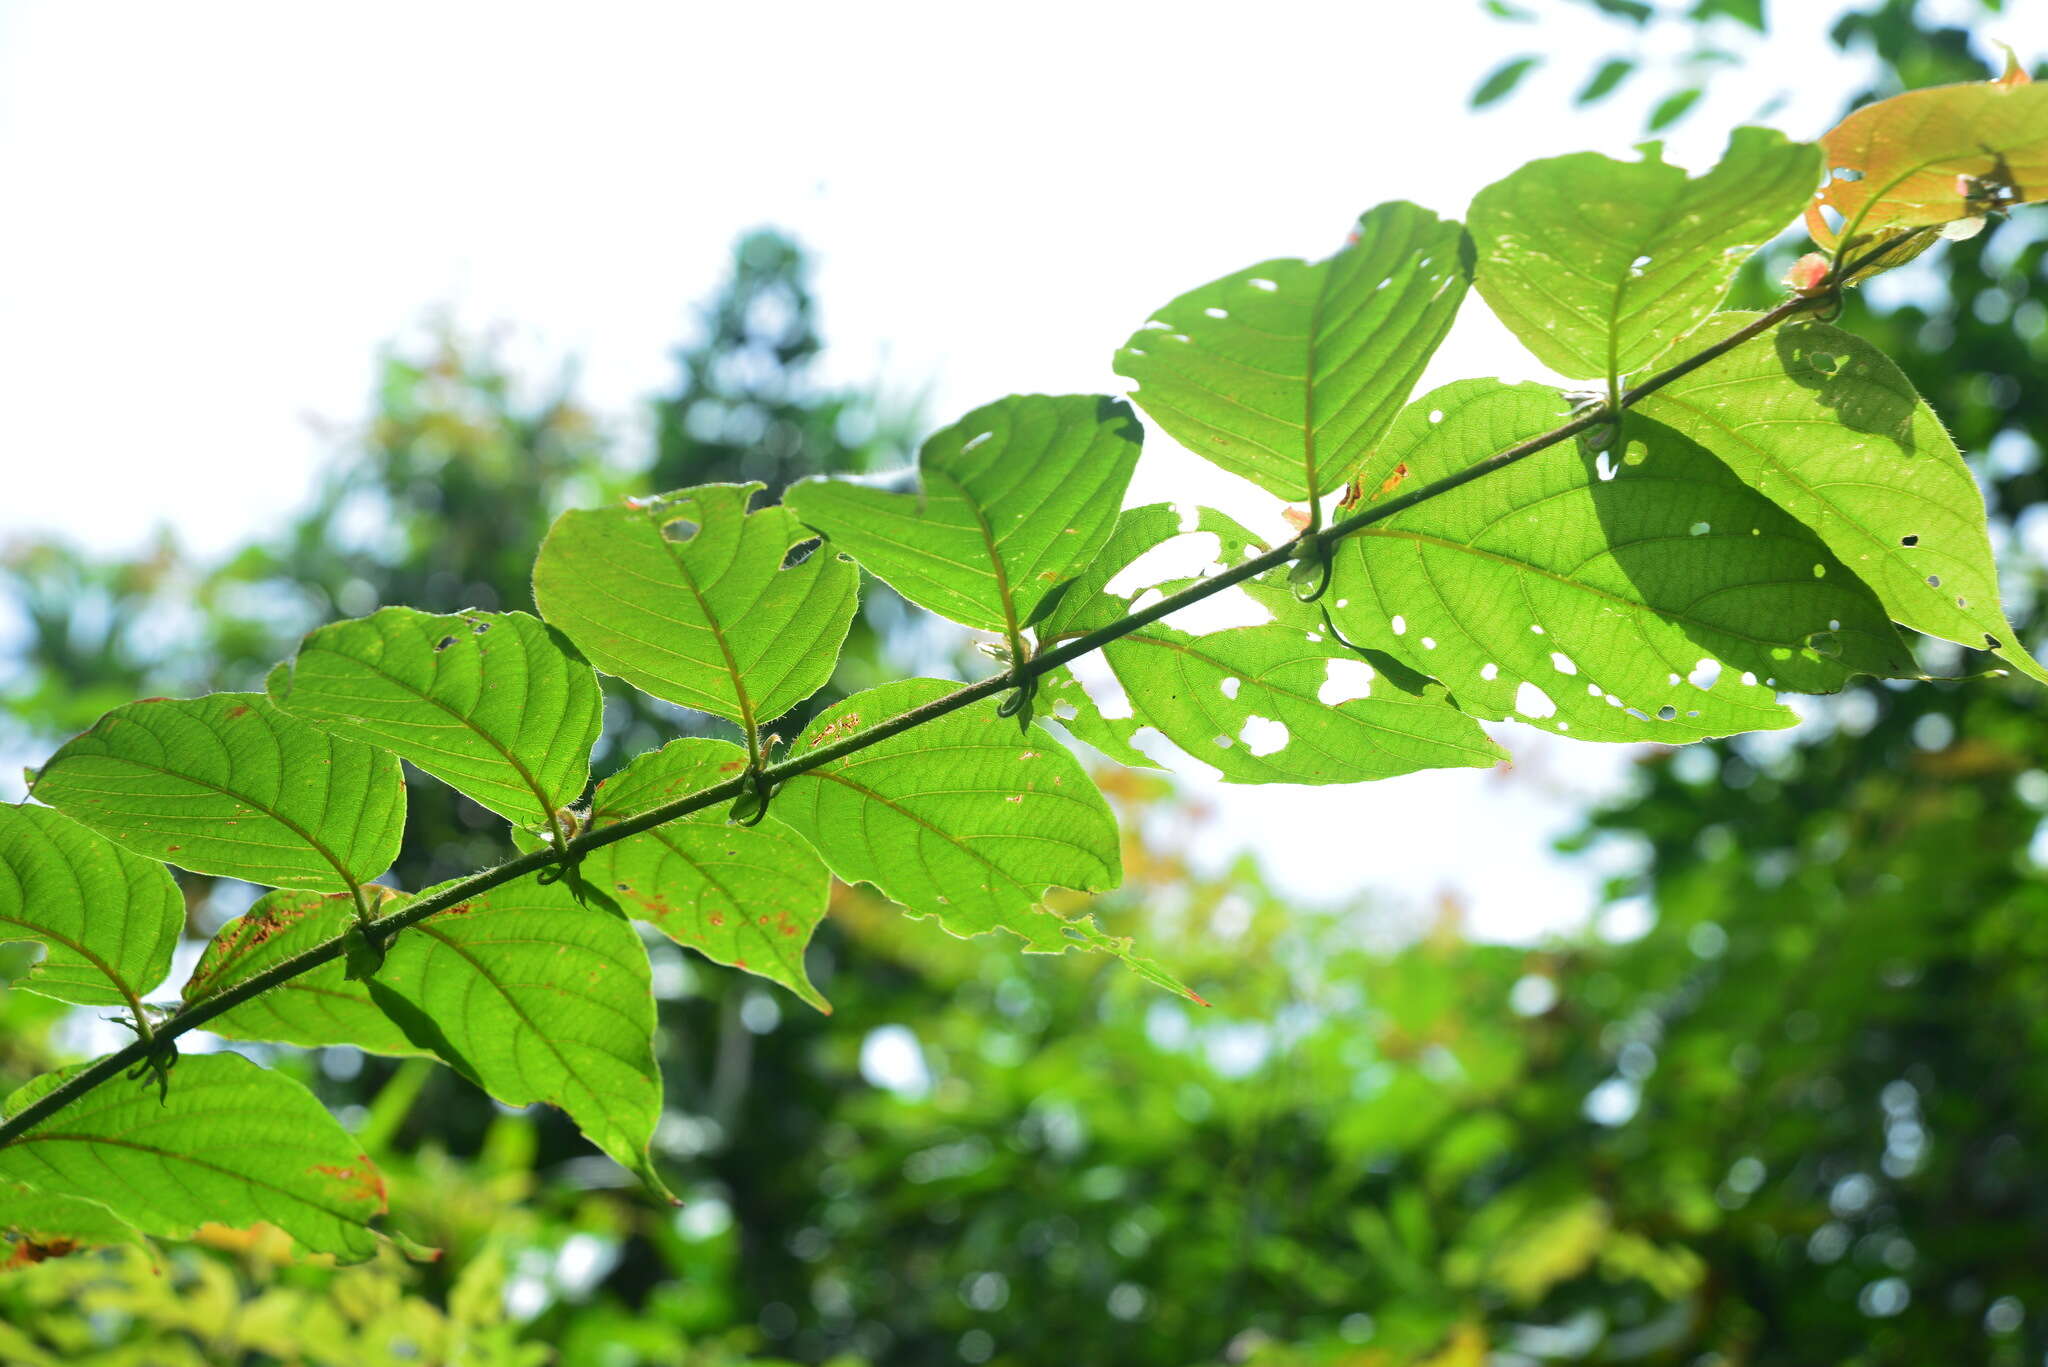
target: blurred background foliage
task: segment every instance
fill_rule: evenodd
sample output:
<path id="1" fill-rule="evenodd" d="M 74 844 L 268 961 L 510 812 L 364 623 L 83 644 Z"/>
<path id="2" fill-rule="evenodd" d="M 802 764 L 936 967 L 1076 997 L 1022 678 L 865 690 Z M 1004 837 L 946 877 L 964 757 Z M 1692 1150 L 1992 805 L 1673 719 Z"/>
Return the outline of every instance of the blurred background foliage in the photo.
<path id="1" fill-rule="evenodd" d="M 392 1227 L 443 1256 L 338 1269 L 293 1258 L 265 1232 L 212 1231 L 195 1245 L 29 1260 L 0 1271 L 0 1360 L 11 1363 L 1107 1364 L 1413 1367 L 1546 1364 L 2040 1363 L 2048 1341 L 2048 885 L 2041 877 L 2048 723 L 2038 691 L 1997 684 L 1862 687 L 1812 704 L 1799 731 L 1644 755 L 1634 793 L 1588 817 L 1573 850 L 1619 840 L 1640 853 L 1585 933 L 1526 947 L 1471 943 L 1452 902 L 1418 925 L 1366 904 L 1303 909 L 1272 893 L 1253 859 L 1215 875 L 1190 869 L 1208 817 L 1154 777 L 1104 775 L 1127 832 L 1127 888 L 1097 906 L 1218 1004 L 1197 1010 L 1098 960 L 1032 958 L 936 936 L 861 892 L 840 888 L 813 961 L 834 1017 L 654 942 L 669 1109 L 656 1145 L 684 1207 L 656 1209 L 554 1115 L 505 1112 L 445 1070 L 335 1050 L 273 1053 L 341 1112 L 392 1178 Z M 497 342 L 442 328 L 385 356 L 371 419 L 347 432 L 304 517 L 217 565 L 193 564 L 168 537 L 143 556 L 107 562 L 52 543 L 6 547 L 0 583 L 27 629 L 0 674 L 7 748 L 45 746 L 130 697 L 252 686 L 311 624 L 387 604 L 527 609 L 531 549 L 562 506 L 712 480 L 788 480 L 906 463 L 924 415 L 814 378 L 822 341 L 800 246 L 766 230 L 736 244 L 727 283 L 701 313 L 639 442 L 580 408 L 568 373 L 538 385 L 509 371 Z M 1973 457 L 2010 559 L 2012 616 L 2037 635 L 2048 545 L 2047 410 L 2028 390 L 2048 356 L 2048 225 L 2026 216 L 1924 258 L 1852 300 L 1847 324 L 1897 356 Z M 1652 125 L 1682 120 L 1712 75 L 1770 37 L 1762 0 L 1487 2 L 1502 22 L 1528 25 L 1531 67 L 1489 75 L 1474 104 L 1512 109 L 1519 76 L 1539 62 L 1583 63 L 1582 102 L 1653 84 Z M 1985 74 L 1962 27 L 2000 6 L 1884 0 L 1843 10 L 1834 41 L 1875 58 L 1872 96 Z M 499 823 L 434 783 L 417 783 L 399 879 L 418 887 L 507 854 Z M 956 637 L 921 625 L 873 581 L 833 696 L 906 671 L 965 667 Z M 0 988 L 0 1087 L 112 1042 L 88 1016 Z M 692 723 L 678 712 L 614 697 L 598 771 Z M 1587 2 L 1613 18 L 1613 52 L 1545 53 L 1543 10 Z M 252 888 L 187 879 L 194 946 L 249 903 Z M 1770 252 L 1741 288 L 1764 299 L 1791 249 Z M 1940 645 L 1925 660 L 1939 674 L 1972 667 Z M 0 946 L 0 979 L 27 961 Z"/>

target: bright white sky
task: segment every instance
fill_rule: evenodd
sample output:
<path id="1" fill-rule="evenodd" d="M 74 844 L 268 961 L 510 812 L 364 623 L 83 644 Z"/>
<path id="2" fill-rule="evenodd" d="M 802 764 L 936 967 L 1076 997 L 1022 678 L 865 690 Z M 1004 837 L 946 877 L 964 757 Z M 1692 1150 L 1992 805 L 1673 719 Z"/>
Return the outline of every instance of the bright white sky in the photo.
<path id="1" fill-rule="evenodd" d="M 1529 158 L 1590 148 L 1624 156 L 1664 75 L 1582 117 L 1567 100 L 1592 63 L 1630 38 L 1583 6 L 1554 4 L 1539 27 L 1498 24 L 1466 0 L 1132 4 L 451 4 L 105 3 L 0 3 L 0 428 L 0 539 L 53 531 L 104 549 L 136 547 L 162 524 L 199 552 L 218 552 L 300 505 L 329 446 L 308 421 L 347 422 L 365 413 L 376 347 L 441 308 L 469 327 L 508 323 L 540 373 L 573 355 L 586 399 L 636 439 L 635 405 L 669 378 L 668 354 L 744 228 L 776 223 L 814 248 L 833 377 L 929 394 L 935 422 L 1008 392 L 1119 392 L 1111 352 L 1158 304 L 1199 283 L 1270 256 L 1327 254 L 1364 206 L 1402 197 L 1457 216 L 1473 192 Z M 1547 854 L 1587 793 L 1612 789 L 1630 753 L 1503 729 L 1523 761 L 1510 776 L 1459 770 L 1336 790 L 1202 784 L 1238 841 L 1258 849 L 1286 887 L 1314 896 L 1376 886 L 1411 904 L 1456 887 L 1483 935 L 1571 923 L 1588 907 L 1596 870 Z M 1696 168 L 1801 71 L 1804 88 L 1769 117 L 1788 133 L 1816 135 L 1864 74 L 1823 42 L 1836 2 L 1779 0 L 1773 41 L 1750 67 L 1722 72 L 1669 151 Z M 1272 504 L 1155 437 L 1131 501 L 1200 496 L 1237 512 Z M 1540 374 L 1475 306 L 1428 378 Z M 1475 118 L 1462 107 L 1473 84 L 1505 56 L 1538 49 L 1558 55 L 1504 110 Z M 2048 6 L 2021 5 L 1997 36 L 2030 54 L 2048 50 Z"/>

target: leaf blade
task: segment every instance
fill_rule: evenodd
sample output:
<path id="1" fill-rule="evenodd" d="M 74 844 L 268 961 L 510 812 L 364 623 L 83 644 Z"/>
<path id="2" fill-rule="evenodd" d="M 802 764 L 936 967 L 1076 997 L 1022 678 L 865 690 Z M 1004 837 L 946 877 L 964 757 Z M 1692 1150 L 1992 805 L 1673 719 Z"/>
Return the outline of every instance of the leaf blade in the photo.
<path id="1" fill-rule="evenodd" d="M 1482 716 L 1542 722 L 1582 740 L 1673 742 L 1791 725 L 1796 718 L 1773 697 L 1773 684 L 1795 691 L 1833 692 L 1854 672 L 1899 673 L 1912 665 L 1875 598 L 1805 527 L 1745 486 L 1707 452 L 1678 433 L 1631 415 L 1624 430 L 1630 442 L 1610 479 L 1591 450 L 1557 447 L 1356 532 L 1340 545 L 1330 594 L 1332 618 L 1347 636 L 1444 681 L 1460 705 Z M 1402 416 L 1375 459 L 1404 463 L 1426 482 L 1555 425 L 1567 408 L 1561 396 L 1540 386 L 1466 380 L 1427 394 Z"/>
<path id="2" fill-rule="evenodd" d="M 270 886 L 334 890 L 362 884 L 388 867 L 398 854 L 406 804 L 397 758 L 358 743 L 327 735 L 281 712 L 263 694 L 219 693 L 193 699 L 154 699 L 118 707 L 58 751 L 39 773 L 30 791 L 35 797 L 131 851 L 199 872 Z"/>
<path id="3" fill-rule="evenodd" d="M 1012 396 L 976 410 L 926 442 L 919 455 L 921 491 L 912 495 L 820 477 L 792 486 L 785 503 L 797 516 L 917 605 L 979 630 L 1009 631 L 1027 621 L 1048 592 L 1093 554 L 1109 536 L 1138 455 L 1141 432 L 1127 405 L 1097 396 Z"/>
<path id="4" fill-rule="evenodd" d="M 47 946 L 47 955 L 13 986 L 77 1005 L 133 1006 L 165 979 L 185 916 L 184 898 L 163 865 L 128 852 L 50 808 L 0 804 L 0 939 L 29 939 Z"/>
<path id="5" fill-rule="evenodd" d="M 366 618 L 333 623 L 308 634 L 294 659 L 273 672 L 268 691 L 278 707 L 323 731 L 391 751 L 510 821 L 535 828 L 581 797 L 589 778 L 588 756 L 602 725 L 602 700 L 595 674 L 560 634 L 529 614 L 468 612 L 438 616 L 403 607 L 387 607 Z"/>
<path id="6" fill-rule="evenodd" d="M 564 512 L 551 529 L 536 560 L 534 590 L 542 618 L 566 634 L 595 666 L 655 696 L 748 726 L 771 722 L 827 683 L 853 616 L 859 581 L 853 565 L 832 553 L 816 553 L 785 570 L 787 552 L 814 536 L 784 507 L 746 511 L 757 484 L 701 486 L 618 507 Z"/>
<path id="7" fill-rule="evenodd" d="M 1381 204 L 1360 218 L 1356 240 L 1323 262 L 1274 259 L 1186 293 L 1167 304 L 1116 353 L 1116 372 L 1138 383 L 1131 398 L 1187 449 L 1285 499 L 1304 500 L 1339 488 L 1397 412 L 1448 329 L 1469 281 L 1461 228 L 1409 203 Z"/>
<path id="8" fill-rule="evenodd" d="M 1739 348 L 1642 400 L 1638 410 L 1699 440 L 1743 480 L 1807 525 L 1874 590 L 1893 620 L 1920 632 L 1996 653 L 2036 681 L 2048 682 L 2048 672 L 2023 648 L 2002 610 L 1982 495 L 1944 426 L 1897 367 L 1871 344 L 1823 323 L 1801 322 L 1780 327 L 1769 342 Z M 1728 312 L 1698 334 L 1705 343 L 1735 330 L 1756 315 Z"/>
<path id="9" fill-rule="evenodd" d="M 1657 144 L 1644 144 L 1645 159 L 1631 164 L 1588 152 L 1532 162 L 1478 193 L 1468 219 L 1477 248 L 1476 287 L 1491 309 L 1545 365 L 1570 378 L 1596 379 L 1640 370 L 1704 321 L 1723 297 L 1750 252 L 1795 221 L 1821 175 L 1821 152 L 1766 129 L 1739 128 L 1716 166 L 1697 178 L 1662 160 Z"/>
<path id="10" fill-rule="evenodd" d="M 309 1091 L 234 1054 L 188 1055 L 177 1065 L 165 1100 L 149 1087 L 106 1085 L 85 1094 L 0 1150 L 0 1179 L 24 1182 L 42 1192 L 97 1201 L 148 1235 L 187 1238 L 204 1222 L 244 1226 L 264 1221 L 282 1228 L 308 1249 L 356 1261 L 374 1254 L 379 1242 L 366 1223 L 385 1209 L 383 1182 L 374 1166 Z M 8 1098 L 3 1109 L 10 1117 L 69 1076 L 75 1067 L 35 1079 Z"/>

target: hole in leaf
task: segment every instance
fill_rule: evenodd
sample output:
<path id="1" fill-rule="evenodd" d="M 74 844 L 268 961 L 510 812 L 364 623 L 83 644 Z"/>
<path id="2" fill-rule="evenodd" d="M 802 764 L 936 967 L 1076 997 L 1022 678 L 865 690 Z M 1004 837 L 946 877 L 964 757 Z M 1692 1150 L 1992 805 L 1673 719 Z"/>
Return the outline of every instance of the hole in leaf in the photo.
<path id="1" fill-rule="evenodd" d="M 1214 306 L 1204 308 L 1204 314 L 1213 319 L 1224 319 L 1230 317 L 1227 309 Z"/>
<path id="2" fill-rule="evenodd" d="M 1253 714 L 1247 718 L 1239 734 L 1249 753 L 1255 757 L 1264 757 L 1280 751 L 1289 743 L 1290 735 L 1285 723 Z"/>
<path id="3" fill-rule="evenodd" d="M 1433 650 L 1437 647 L 1437 643 L 1433 638 L 1427 637 L 1423 637 L 1420 642 L 1424 649 Z"/>
<path id="4" fill-rule="evenodd" d="M 806 560 L 823 544 L 820 538 L 812 538 L 791 546 L 785 553 L 779 567 L 784 570 L 792 569 Z"/>
<path id="5" fill-rule="evenodd" d="M 1559 672 L 1568 676 L 1577 674 L 1577 667 L 1574 661 L 1562 652 L 1552 651 L 1550 657 L 1554 668 Z"/>
<path id="6" fill-rule="evenodd" d="M 1608 452 L 1602 451 L 1596 456 L 1596 477 L 1602 481 L 1609 481 L 1615 478 L 1617 467 Z"/>
<path id="7" fill-rule="evenodd" d="M 1247 282 L 1251 287 L 1268 292 L 1277 291 L 1277 284 L 1273 280 L 1262 278 L 1253 278 Z"/>
<path id="8" fill-rule="evenodd" d="M 1710 657 L 1703 657 L 1687 677 L 1687 681 L 1696 688 L 1703 690 L 1711 690 L 1719 680 L 1722 673 L 1722 663 Z"/>
<path id="9" fill-rule="evenodd" d="M 1405 619 L 1402 615 L 1397 614 L 1391 618 L 1389 625 L 1392 632 L 1398 636 L 1405 634 L 1407 627 Z"/>
<path id="10" fill-rule="evenodd" d="M 1539 624 L 1532 624 L 1530 628 L 1532 634 L 1541 635 L 1546 634 L 1544 628 Z"/>
<path id="11" fill-rule="evenodd" d="M 1695 537 L 1705 535 L 1711 532 L 1711 524 L 1704 521 L 1696 521 L 1689 529 L 1689 534 Z"/>
<path id="12" fill-rule="evenodd" d="M 1490 682 L 1498 678 L 1499 672 L 1499 667 L 1496 663 L 1490 662 L 1481 667 L 1480 676 L 1483 680 Z"/>
<path id="13" fill-rule="evenodd" d="M 1443 411 L 1439 409 L 1430 411 L 1428 418 L 1429 422 L 1433 424 L 1440 424 L 1444 419 L 1445 415 Z"/>
<path id="14" fill-rule="evenodd" d="M 974 450 L 989 441 L 993 435 L 991 430 L 980 433 L 964 442 L 960 449 L 963 454 Z"/>
<path id="15" fill-rule="evenodd" d="M 1519 685 L 1515 699 L 1515 710 L 1526 717 L 1539 720 L 1551 717 L 1557 710 L 1556 703 L 1543 690 L 1533 683 L 1525 681 Z"/>
<path id="16" fill-rule="evenodd" d="M 1219 687 L 1221 692 L 1226 698 L 1235 701 L 1239 695 L 1240 681 L 1237 677 L 1227 677 L 1221 681 Z"/>
<path id="17" fill-rule="evenodd" d="M 1997 650 L 2002 648 L 2002 642 L 1996 637 L 1986 632 L 1984 639 L 1985 639 L 1985 649 L 1992 650 Z"/>
<path id="18" fill-rule="evenodd" d="M 1657 715 L 1658 720 L 1671 721 L 1676 719 L 1677 709 L 1669 704 L 1659 708 Z"/>
<path id="19" fill-rule="evenodd" d="M 1858 182 L 1864 178 L 1864 174 L 1861 170 L 1850 167 L 1836 167 L 1831 169 L 1830 176 L 1831 180 L 1847 182 Z"/>
<path id="20" fill-rule="evenodd" d="M 1336 706 L 1348 701 L 1370 697 L 1371 682 L 1377 677 L 1371 666 L 1362 660 L 1334 658 L 1327 662 L 1325 682 L 1318 688 L 1317 699 L 1326 706 Z"/>
<path id="21" fill-rule="evenodd" d="M 456 637 L 452 636 L 445 636 L 438 641 L 434 647 L 435 652 L 443 651 L 456 643 Z"/>
<path id="22" fill-rule="evenodd" d="M 1901 536 L 1900 541 L 1901 546 L 1906 547 L 1916 547 L 1919 543 L 1919 536 L 1915 534 Z"/>
<path id="23" fill-rule="evenodd" d="M 1925 582 L 1931 587 L 1939 588 L 1941 583 L 1939 575 L 1928 575 Z"/>
<path id="24" fill-rule="evenodd" d="M 663 524 L 662 533 L 665 540 L 678 543 L 688 543 L 697 535 L 701 525 L 688 519 L 677 519 Z"/>

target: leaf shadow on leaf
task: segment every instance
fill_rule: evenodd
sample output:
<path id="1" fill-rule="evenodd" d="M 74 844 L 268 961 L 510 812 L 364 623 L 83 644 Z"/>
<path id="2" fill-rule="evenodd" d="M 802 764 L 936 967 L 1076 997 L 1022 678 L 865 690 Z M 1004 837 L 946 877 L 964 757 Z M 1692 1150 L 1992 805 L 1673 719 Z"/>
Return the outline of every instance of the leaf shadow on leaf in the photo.
<path id="1" fill-rule="evenodd" d="M 1851 363 L 1838 344 L 1830 346 L 1827 339 L 1806 328 L 1795 326 L 1779 329 L 1772 339 L 1786 377 L 1812 392 L 1846 427 L 1896 443 L 1911 455 L 1915 449 L 1914 418 L 1919 401 L 1912 389 L 1894 390 L 1877 383 L 1847 383 L 1843 368 Z"/>
<path id="2" fill-rule="evenodd" d="M 458 1049 L 429 1014 L 388 986 L 372 978 L 365 981 L 369 995 L 384 1013 L 416 1047 L 429 1051 L 481 1090 L 485 1088 L 477 1069 Z"/>
<path id="3" fill-rule="evenodd" d="M 1705 692 L 1727 687 L 1727 677 L 1747 675 L 1781 691 L 1825 693 L 1838 691 L 1853 672 L 1888 673 L 1903 663 L 1897 640 L 1872 592 L 1810 531 L 1763 495 L 1744 486 L 1709 450 L 1685 434 L 1633 412 L 1624 420 L 1623 443 L 1606 453 L 1613 474 L 1602 478 L 1598 429 L 1578 437 L 1575 452 L 1586 468 L 1593 507 L 1602 527 L 1607 557 L 1642 599 L 1721 666 L 1721 681 L 1691 685 Z M 1810 558 L 1815 581 L 1744 580 L 1701 594 L 1700 565 L 1688 566 L 1684 557 L 1695 542 L 1705 554 L 1710 543 L 1732 533 L 1769 542 L 1795 541 L 1802 570 Z M 1642 502 L 1627 485 L 1659 468 L 1684 470 L 1686 479 L 1722 500 L 1682 537 L 1643 534 Z M 1712 615 L 1700 613 L 1700 604 L 1733 592 L 1741 608 Z M 1822 583 L 1837 588 L 1844 598 L 1809 596 Z M 1673 662 L 1673 673 L 1688 677 L 1693 661 Z M 1730 503 L 1740 510 L 1736 527 L 1725 526 Z"/>

